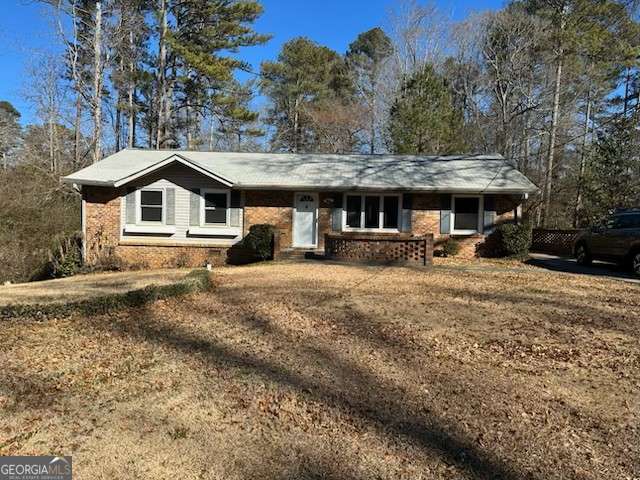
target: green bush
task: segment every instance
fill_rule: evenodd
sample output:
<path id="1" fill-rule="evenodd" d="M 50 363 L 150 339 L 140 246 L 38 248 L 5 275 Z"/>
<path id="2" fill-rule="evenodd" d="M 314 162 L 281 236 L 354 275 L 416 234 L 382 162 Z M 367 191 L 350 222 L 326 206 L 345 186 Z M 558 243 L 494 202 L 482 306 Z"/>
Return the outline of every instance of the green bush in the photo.
<path id="1" fill-rule="evenodd" d="M 526 223 L 516 224 L 510 223 L 499 225 L 496 229 L 490 236 L 488 243 L 492 244 L 492 250 L 493 256 L 508 257 L 522 257 L 528 254 L 531 244 L 532 233 L 530 225 Z"/>
<path id="2" fill-rule="evenodd" d="M 257 260 L 265 260 L 273 258 L 273 239 L 275 228 L 273 225 L 265 224 L 258 224 L 250 227 L 249 232 L 242 241 L 242 247 L 247 249 L 255 255 Z"/>
<path id="3" fill-rule="evenodd" d="M 445 257 L 456 256 L 460 251 L 460 243 L 456 240 L 451 238 L 447 238 L 441 245 L 440 253 L 441 251 L 441 256 Z"/>

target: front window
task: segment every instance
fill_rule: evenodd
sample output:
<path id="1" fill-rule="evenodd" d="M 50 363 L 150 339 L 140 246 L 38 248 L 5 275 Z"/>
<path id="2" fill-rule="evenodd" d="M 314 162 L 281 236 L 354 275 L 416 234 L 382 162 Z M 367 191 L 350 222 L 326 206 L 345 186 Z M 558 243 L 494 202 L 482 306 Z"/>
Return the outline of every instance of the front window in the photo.
<path id="1" fill-rule="evenodd" d="M 202 223 L 205 225 L 220 226 L 228 224 L 229 201 L 228 193 L 223 191 L 205 191 L 203 194 L 204 198 L 203 215 Z"/>
<path id="2" fill-rule="evenodd" d="M 481 228 L 481 197 L 461 196 L 453 197 L 453 234 L 471 234 L 480 232 Z"/>
<path id="3" fill-rule="evenodd" d="M 148 222 L 161 223 L 163 220 L 164 198 L 164 194 L 163 190 L 155 189 L 144 189 L 140 191 L 140 220 L 143 222 Z"/>
<path id="4" fill-rule="evenodd" d="M 397 231 L 399 226 L 399 218 L 400 196 L 396 195 L 346 194 L 345 225 L 345 229 L 362 230 L 390 230 Z"/>

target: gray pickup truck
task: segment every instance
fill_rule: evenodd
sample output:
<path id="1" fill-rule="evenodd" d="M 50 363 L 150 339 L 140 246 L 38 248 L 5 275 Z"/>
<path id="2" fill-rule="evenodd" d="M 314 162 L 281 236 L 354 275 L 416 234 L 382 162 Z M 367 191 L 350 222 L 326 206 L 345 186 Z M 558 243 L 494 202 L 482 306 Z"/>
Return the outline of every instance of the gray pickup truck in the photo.
<path id="1" fill-rule="evenodd" d="M 601 260 L 607 262 L 616 262 L 631 267 L 635 275 L 640 275 L 640 208 L 624 210 L 619 210 L 606 218 L 601 224 L 583 232 L 576 241 L 574 251 L 576 259 L 580 265 L 590 265 L 593 260 Z"/>
<path id="2" fill-rule="evenodd" d="M 584 265 L 590 265 L 593 259 L 619 263 L 632 267 L 635 274 L 640 275 L 640 208 L 635 209 L 619 210 L 608 217 L 599 225 L 587 230 L 581 234 L 575 243 L 574 253 L 578 263 Z"/>

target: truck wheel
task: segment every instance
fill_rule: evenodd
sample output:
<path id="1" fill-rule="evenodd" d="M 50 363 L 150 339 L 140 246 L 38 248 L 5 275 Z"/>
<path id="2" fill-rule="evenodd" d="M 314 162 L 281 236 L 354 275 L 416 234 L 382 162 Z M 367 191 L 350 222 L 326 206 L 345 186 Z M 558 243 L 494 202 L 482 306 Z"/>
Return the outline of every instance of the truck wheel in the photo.
<path id="1" fill-rule="evenodd" d="M 576 260 L 579 265 L 588 266 L 592 264 L 592 259 L 590 254 L 585 244 L 581 242 L 576 248 Z"/>
<path id="2" fill-rule="evenodd" d="M 636 251 L 632 256 L 631 261 L 631 266 L 633 271 L 636 275 L 640 276 L 640 251 Z"/>

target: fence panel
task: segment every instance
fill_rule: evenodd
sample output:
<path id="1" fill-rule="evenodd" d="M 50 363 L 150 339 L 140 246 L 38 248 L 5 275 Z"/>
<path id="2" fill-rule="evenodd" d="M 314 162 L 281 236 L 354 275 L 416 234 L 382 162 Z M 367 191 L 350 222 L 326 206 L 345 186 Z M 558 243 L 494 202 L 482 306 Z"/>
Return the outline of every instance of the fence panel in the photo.
<path id="1" fill-rule="evenodd" d="M 531 251 L 559 255 L 572 255 L 576 240 L 582 231 L 580 230 L 569 230 L 533 229 Z"/>

